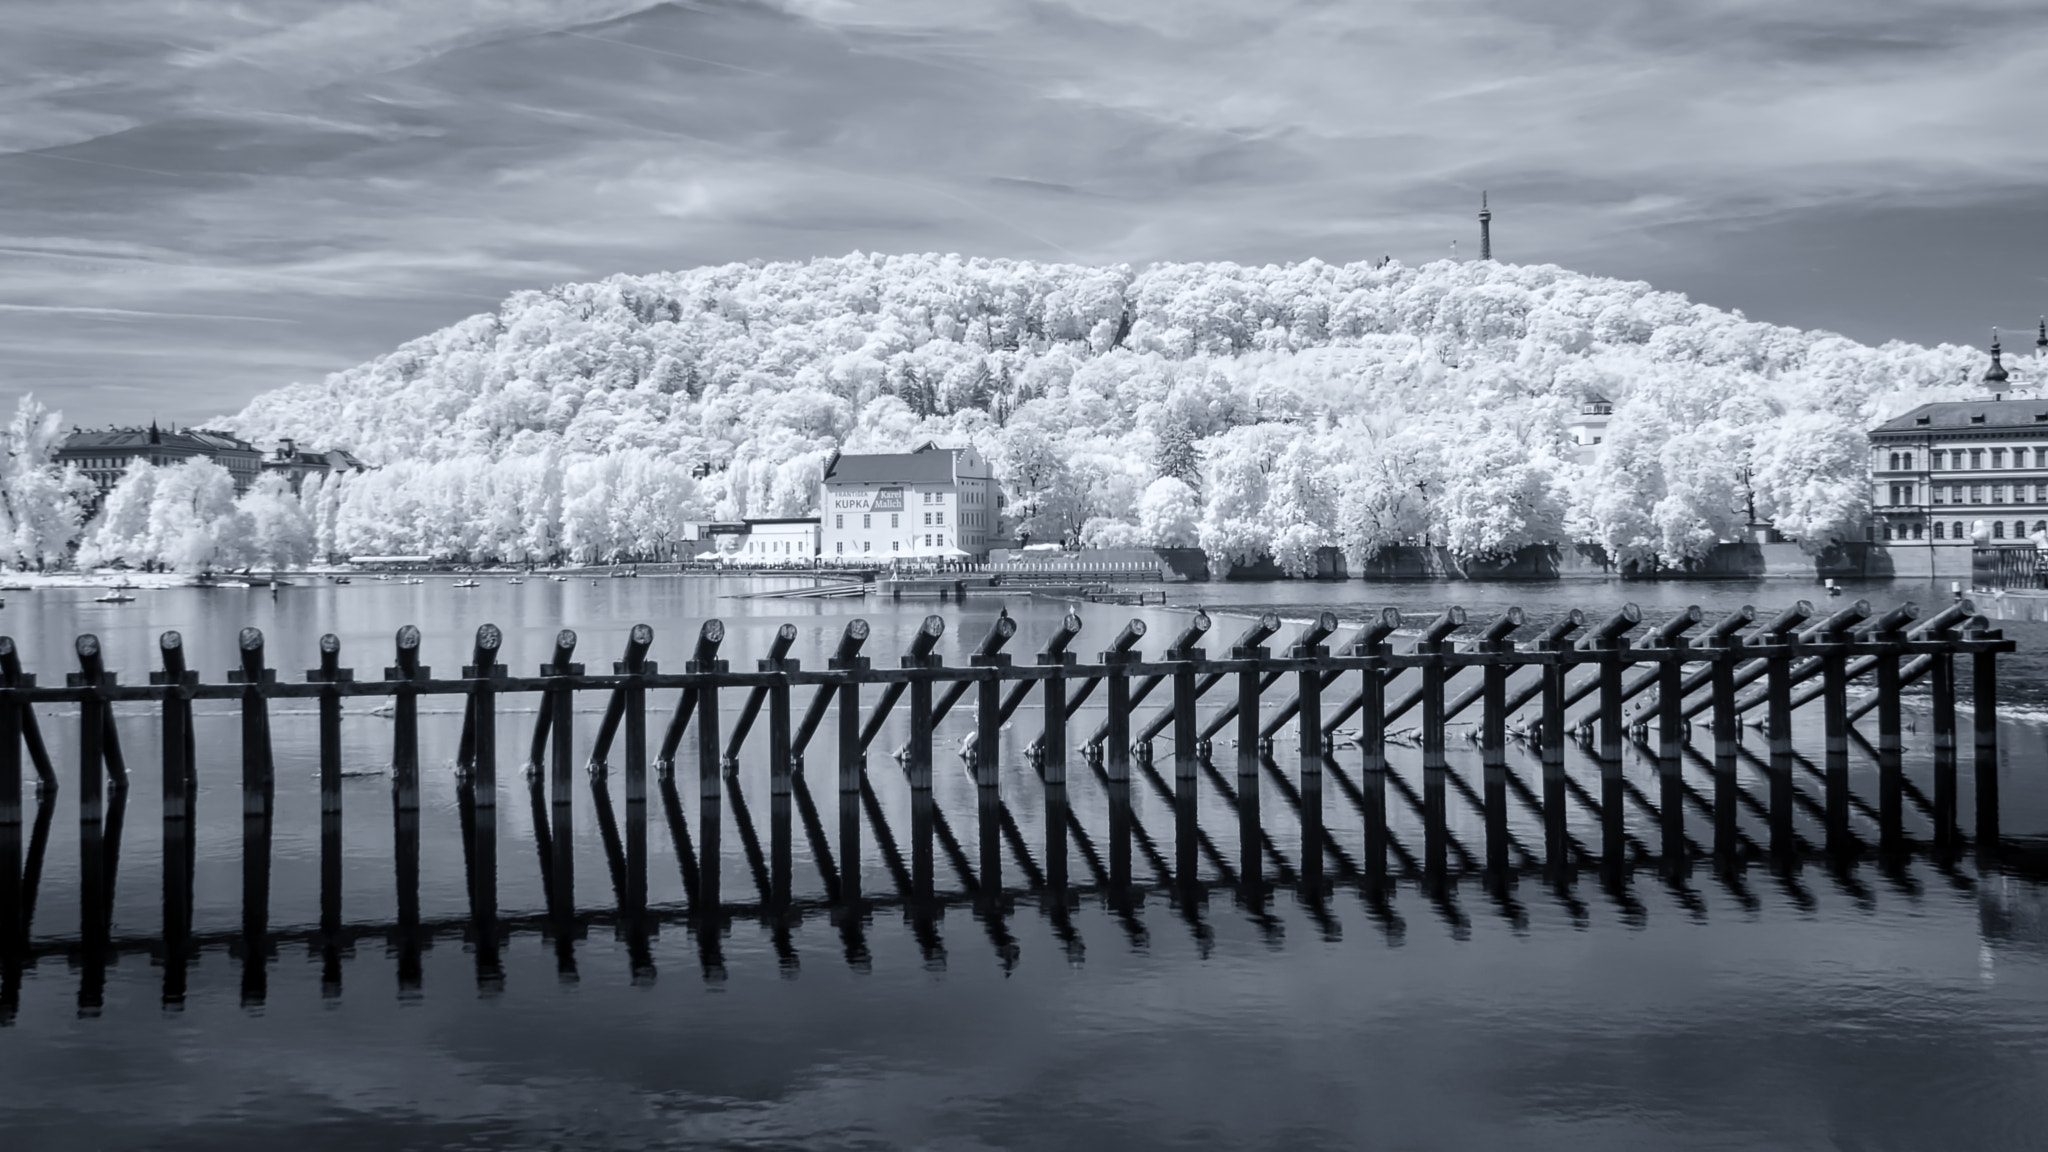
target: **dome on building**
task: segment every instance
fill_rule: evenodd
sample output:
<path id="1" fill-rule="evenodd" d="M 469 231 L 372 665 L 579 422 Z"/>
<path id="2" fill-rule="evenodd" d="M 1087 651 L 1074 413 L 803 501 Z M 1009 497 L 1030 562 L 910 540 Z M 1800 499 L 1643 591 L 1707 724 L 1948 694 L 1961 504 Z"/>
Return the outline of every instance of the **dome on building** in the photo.
<path id="1" fill-rule="evenodd" d="M 1990 351 L 1991 364 L 1982 378 L 1985 384 L 2002 385 L 2008 381 L 2008 374 L 2001 362 L 2001 348 L 1995 332 Z"/>

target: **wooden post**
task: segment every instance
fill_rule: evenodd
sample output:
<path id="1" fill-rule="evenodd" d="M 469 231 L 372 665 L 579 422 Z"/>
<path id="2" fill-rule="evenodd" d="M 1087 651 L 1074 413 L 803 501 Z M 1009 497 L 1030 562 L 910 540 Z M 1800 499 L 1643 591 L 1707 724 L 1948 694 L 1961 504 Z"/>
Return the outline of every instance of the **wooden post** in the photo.
<path id="1" fill-rule="evenodd" d="M 470 734 L 465 782 L 472 847 L 469 883 L 473 932 L 479 982 L 487 990 L 495 989 L 503 974 L 498 959 L 497 895 L 496 774 L 497 721 L 495 707 L 497 682 L 506 676 L 506 667 L 496 661 L 502 645 L 502 631 L 488 622 L 475 632 L 471 663 L 462 670 L 463 677 L 471 681 L 467 718 Z M 323 637 L 323 656 L 327 645 Z"/>
<path id="2" fill-rule="evenodd" d="M 1958 838 L 1958 751 L 1956 745 L 1956 682 L 1953 654 L 1943 650 L 1932 655 L 1930 695 L 1933 748 L 1934 797 L 1934 840 L 1937 849 L 1948 850 L 1956 846 Z"/>
<path id="3" fill-rule="evenodd" d="M 1869 601 L 1860 600 L 1823 621 L 1820 640 L 1827 646 L 1821 654 L 1826 748 L 1825 767 L 1825 809 L 1828 852 L 1837 854 L 1852 853 L 1857 848 L 1849 828 L 1847 657 L 1844 647 L 1850 640 L 1849 629 L 1870 615 Z"/>
<path id="4" fill-rule="evenodd" d="M 699 899 L 692 908 L 701 910 L 704 925 L 699 935 L 716 937 L 720 929 L 722 855 L 720 845 L 724 801 L 722 793 L 720 753 L 719 694 L 715 677 L 730 670 L 728 661 L 718 658 L 718 650 L 725 636 L 725 625 L 716 618 L 704 621 L 692 659 L 686 665 L 686 672 L 704 675 L 696 690 L 697 747 L 699 772 Z"/>
<path id="5" fill-rule="evenodd" d="M 72 687 L 84 687 L 88 691 L 80 703 L 80 789 L 79 800 L 81 821 L 96 824 L 103 819 L 104 743 L 109 708 L 106 697 L 100 693 L 105 677 L 97 635 L 85 634 L 76 638 L 75 647 L 82 671 L 67 677 Z M 80 898 L 89 902 L 95 896 L 87 891 Z M 96 861 L 91 873 L 98 874 Z"/>
<path id="6" fill-rule="evenodd" d="M 1363 757 L 1361 784 L 1364 794 L 1363 869 L 1368 895 L 1377 898 L 1383 893 L 1387 880 L 1386 863 L 1389 838 L 1387 826 L 1385 796 L 1388 763 L 1385 746 L 1385 688 L 1388 676 L 1384 663 L 1392 648 L 1386 641 L 1401 624 L 1399 610 L 1383 607 L 1376 622 L 1364 630 L 1352 645 L 1356 654 L 1376 659 L 1361 671 L 1358 715 L 1360 726 L 1359 744 Z"/>
<path id="7" fill-rule="evenodd" d="M 932 787 L 934 724 L 933 713 L 933 682 L 927 679 L 920 678 L 909 681 L 907 689 L 910 700 L 908 757 L 906 766 L 912 790 L 927 791 Z M 915 651 L 902 657 L 902 666 L 908 670 L 940 667 L 943 660 L 926 645 L 924 651 Z M 933 614 L 927 617 L 914 644 L 928 636 L 935 640 L 944 634 L 944 619 Z"/>
<path id="8" fill-rule="evenodd" d="M 419 664 L 420 631 L 414 625 L 405 625 L 396 632 L 394 665 L 386 670 L 385 680 L 398 682 L 393 697 L 394 723 L 393 781 L 395 800 L 400 811 L 417 811 L 419 804 L 418 699 L 412 681 L 428 678 L 429 672 Z"/>
<path id="9" fill-rule="evenodd" d="M 1577 609 L 1571 609 L 1542 633 L 1535 643 L 1536 650 L 1551 654 L 1539 672 L 1540 714 L 1538 741 L 1543 778 L 1542 817 L 1544 822 L 1546 868 L 1552 883 L 1563 883 L 1568 878 L 1572 864 L 1565 806 L 1564 754 L 1566 715 L 1566 683 L 1570 668 L 1559 654 L 1571 647 L 1570 635 L 1584 626 L 1584 615 Z"/>
<path id="10" fill-rule="evenodd" d="M 1904 847 L 1902 707 L 1900 697 L 1902 689 L 1899 646 L 1907 639 L 1901 627 L 1916 615 L 1912 605 L 1907 604 L 1887 613 L 1879 622 L 1872 638 L 1887 648 L 1875 658 L 1879 721 L 1879 775 L 1880 851 L 1889 854 L 1898 854 Z"/>
<path id="11" fill-rule="evenodd" d="M 260 630 L 250 627 L 240 630 L 239 639 L 242 668 L 230 671 L 229 681 L 245 685 L 242 700 L 242 746 L 244 814 L 268 816 L 270 812 L 274 770 L 267 710 L 267 686 L 274 681 L 274 672 L 264 665 L 264 637 Z"/>
<path id="12" fill-rule="evenodd" d="M 1131 694 L 1129 675 L 1123 666 L 1137 659 L 1132 650 L 1146 632 L 1146 625 L 1141 619 L 1132 619 L 1107 652 L 1102 653 L 1102 662 L 1109 666 L 1105 678 L 1108 735 L 1106 739 L 1105 768 L 1109 779 L 1114 782 L 1127 782 L 1130 777 L 1131 751 L 1130 728 Z"/>
<path id="13" fill-rule="evenodd" d="M 27 706 L 17 696 L 13 677 L 0 676 L 0 961 L 11 969 L 26 945 L 22 911 L 23 846 L 22 839 L 23 808 L 21 780 L 23 742 L 21 716 Z M 11 1012 L 0 1006 L 0 1024 L 11 1023 Z M 13 639 L 0 636 L 0 644 L 12 651 Z"/>
<path id="14" fill-rule="evenodd" d="M 759 662 L 759 671 L 778 674 L 778 681 L 767 686 L 768 738 L 768 758 L 770 785 L 771 862 L 771 907 L 778 914 L 787 910 L 791 897 L 791 871 L 793 866 L 792 795 L 793 758 L 791 750 L 792 728 L 791 686 L 787 678 L 789 674 L 800 670 L 799 661 L 778 654 L 772 646 L 770 657 Z"/>
<path id="15" fill-rule="evenodd" d="M 57 775 L 41 736 L 39 725 L 33 707 L 25 702 L 20 710 L 23 743 L 38 778 L 38 797 L 53 796 L 59 787 Z M 18 689 L 35 688 L 35 676 L 22 670 L 18 651 L 12 637 L 0 637 L 0 679 Z"/>
<path id="16" fill-rule="evenodd" d="M 1428 658 L 1422 666 L 1423 744 L 1424 770 L 1440 770 L 1446 767 L 1445 744 L 1446 707 L 1445 688 L 1448 671 L 1441 657 L 1451 650 L 1446 637 L 1465 623 L 1466 615 L 1462 608 L 1450 607 L 1433 623 L 1416 643 L 1415 652 Z M 1440 779 L 1434 785 L 1440 789 L 1442 783 Z M 1430 786 L 1426 777 L 1426 789 Z"/>
<path id="17" fill-rule="evenodd" d="M 1067 708 L 1067 669 L 1077 663 L 1077 655 L 1069 652 L 1068 648 L 1083 626 L 1078 615 L 1070 612 L 1063 617 L 1062 624 L 1037 655 L 1037 664 L 1063 669 L 1059 674 L 1045 677 L 1041 682 L 1043 714 L 1041 735 L 1037 747 L 1041 780 L 1047 788 L 1066 786 L 1068 749 L 1066 732 Z"/>
<path id="18" fill-rule="evenodd" d="M 190 893 L 183 881 L 185 862 L 192 849 L 193 829 L 190 822 L 193 767 L 190 690 L 196 682 L 197 674 L 187 669 L 181 635 L 176 631 L 166 631 L 158 638 L 163 669 L 151 675 L 152 683 L 167 687 L 161 710 L 160 755 L 164 847 L 162 867 L 163 920 L 166 955 L 183 952 L 185 932 L 191 921 Z"/>
<path id="19" fill-rule="evenodd" d="M 1794 852 L 1791 720 L 1792 630 L 1812 614 L 1812 605 L 1803 599 L 1782 612 L 1762 630 L 1763 639 L 1772 646 L 1767 661 L 1767 731 L 1771 780 L 1769 803 L 1771 852 L 1782 859 Z"/>
<path id="20" fill-rule="evenodd" d="M 1607 620 L 1588 638 L 1586 646 L 1602 653 L 1599 662 L 1599 757 L 1604 765 L 1618 765 L 1621 761 L 1623 734 L 1623 692 L 1621 651 L 1627 643 L 1621 637 L 1641 621 L 1641 613 L 1635 604 L 1629 603 Z"/>
<path id="21" fill-rule="evenodd" d="M 619 688 L 624 728 L 625 853 L 626 861 L 625 903 L 631 919 L 626 928 L 629 941 L 644 941 L 646 931 L 647 885 L 647 803 L 648 799 L 647 690 L 640 677 L 658 672 L 658 665 L 646 659 L 654 634 L 650 626 L 636 623 L 630 630 L 627 645 L 615 673 L 633 678 Z M 788 735 L 788 698 L 786 685 L 782 695 L 782 746 L 786 762 Z"/>
<path id="22" fill-rule="evenodd" d="M 264 666 L 264 634 L 250 626 L 238 634 L 242 668 L 229 671 L 229 681 L 245 684 L 242 700 L 243 826 L 243 975 L 241 996 L 244 1007 L 260 1006 L 267 996 L 267 935 L 272 803 L 274 777 L 265 688 L 274 679 L 274 672 Z"/>
<path id="23" fill-rule="evenodd" d="M 1997 724 L 1997 682 L 1996 651 L 1984 647 L 1973 654 L 1973 720 L 1974 742 L 1973 775 L 1976 797 L 1976 840 L 1979 853 L 1995 857 L 1999 850 L 2000 825 L 1999 752 Z M 1998 639 L 1998 633 L 1979 627 L 1970 635 L 1979 640 Z M 1984 617 L 1972 617 L 1973 621 L 1982 621 Z"/>
<path id="24" fill-rule="evenodd" d="M 319 640 L 320 666 L 316 669 L 309 669 L 306 675 L 308 681 L 327 685 L 318 698 L 319 773 L 322 812 L 339 814 L 343 811 L 341 733 L 342 705 L 339 684 L 352 680 L 352 671 L 339 668 L 339 638 L 332 633 L 322 635 Z"/>
<path id="25" fill-rule="evenodd" d="M 1497 657 L 1482 667 L 1481 702 L 1482 706 L 1481 745 L 1487 870 L 1494 884 L 1503 884 L 1509 878 L 1506 785 L 1506 684 L 1513 667 L 1498 658 L 1517 649 L 1510 636 L 1526 622 L 1521 608 L 1512 606 L 1500 614 L 1483 632 L 1476 650 Z"/>
<path id="26" fill-rule="evenodd" d="M 860 811 L 864 764 L 861 737 L 860 685 L 856 675 L 869 669 L 869 659 L 859 654 L 871 630 L 865 620 L 856 618 L 847 625 L 838 648 L 827 664 L 831 669 L 848 673 L 837 688 L 838 702 L 837 755 L 839 802 L 840 900 L 844 916 L 857 916 L 861 899 L 862 863 Z"/>
<path id="27" fill-rule="evenodd" d="M 1715 855 L 1724 861 L 1734 860 L 1738 849 L 1737 822 L 1739 791 L 1736 775 L 1741 723 L 1736 712 L 1735 668 L 1743 646 L 1739 632 L 1755 620 L 1755 609 L 1745 604 L 1716 624 L 1702 645 L 1710 652 L 1709 676 L 1715 749 L 1714 768 L 1715 790 L 1714 797 Z"/>

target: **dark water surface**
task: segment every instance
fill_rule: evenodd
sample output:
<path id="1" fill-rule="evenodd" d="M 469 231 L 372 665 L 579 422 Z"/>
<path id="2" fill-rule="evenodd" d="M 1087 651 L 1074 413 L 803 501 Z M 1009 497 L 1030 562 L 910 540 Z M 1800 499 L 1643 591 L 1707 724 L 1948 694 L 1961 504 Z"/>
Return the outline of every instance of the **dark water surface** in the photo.
<path id="1" fill-rule="evenodd" d="M 502 945 L 480 947 L 469 916 L 476 867 L 452 765 L 461 712 L 452 698 L 424 700 L 417 874 L 390 799 L 391 720 L 350 703 L 337 932 L 322 931 L 321 832 L 312 711 L 274 703 L 278 776 L 268 852 L 246 866 L 238 714 L 227 704 L 199 704 L 193 953 L 168 957 L 161 941 L 164 843 L 152 709 L 116 709 L 134 780 L 95 843 L 78 818 L 75 709 L 39 708 L 63 788 L 43 810 L 31 960 L 0 988 L 0 1147 L 1143 1147 L 2048 1148 L 2048 904 L 2041 881 L 2048 797 L 2048 626 L 2005 624 L 2021 650 L 2002 666 L 2003 851 L 1936 855 L 1923 805 L 1907 805 L 1910 857 L 1747 858 L 1736 867 L 1660 845 L 1655 760 L 1630 748 L 1629 851 L 1606 856 L 1589 804 L 1571 804 L 1570 834 L 1591 852 L 1577 867 L 1549 868 L 1533 804 L 1514 805 L 1510 875 L 1483 879 L 1484 819 L 1455 789 L 1447 810 L 1448 876 L 1424 876 L 1420 752 L 1396 747 L 1387 805 L 1394 886 L 1376 895 L 1355 871 L 1365 833 L 1357 751 L 1341 746 L 1317 785 L 1288 752 L 1266 770 L 1253 816 L 1204 776 L 1188 841 L 1168 792 L 1137 780 L 1126 803 L 1073 756 L 1065 899 L 1042 884 L 1059 811 L 1021 752 L 1041 720 L 1027 704 L 1004 740 L 1000 789 L 1014 832 L 984 852 L 975 788 L 953 750 L 972 727 L 971 695 L 940 730 L 933 806 L 921 808 L 893 758 L 870 755 L 854 914 L 829 899 L 842 854 L 829 724 L 805 773 L 823 835 L 798 818 L 782 854 L 757 731 L 722 814 L 719 908 L 692 905 L 664 796 L 640 810 L 578 772 L 564 898 L 550 908 L 523 761 L 533 701 L 502 701 L 495 883 Z M 240 626 L 261 626 L 281 676 L 296 680 L 329 630 L 360 677 L 380 677 L 399 624 L 422 627 L 425 664 L 456 675 L 479 622 L 504 628 L 506 664 L 530 675 L 561 626 L 580 631 L 579 659 L 607 670 L 636 621 L 655 627 L 654 659 L 679 670 L 702 618 L 725 618 L 733 667 L 750 667 L 784 620 L 802 628 L 795 654 L 816 667 L 850 616 L 874 622 L 868 653 L 890 664 L 927 611 L 947 617 L 946 662 L 962 663 L 999 606 L 730 599 L 767 584 L 650 578 L 455 589 L 446 584 L 152 592 L 117 607 L 65 590 L 10 595 L 0 621 L 46 684 L 68 670 L 73 635 L 97 632 L 126 684 L 145 680 L 161 630 L 177 627 L 207 681 L 223 679 Z M 1687 603 L 1770 612 L 1817 589 L 1789 584 L 1348 585 L 1178 585 L 1170 608 L 1085 606 L 1080 652 L 1099 652 L 1132 615 L 1148 619 L 1156 652 L 1199 602 L 1217 616 L 1212 653 L 1268 606 L 1296 620 L 1327 607 L 1351 622 L 1389 602 L 1416 620 L 1457 601 L 1476 625 L 1511 604 L 1541 623 L 1572 606 L 1599 615 L 1632 598 L 1652 622 Z M 625 931 L 609 841 L 645 833 L 651 932 Z M 82 853 L 112 868 L 110 953 L 80 947 Z M 1860 743 L 1850 754 L 1857 836 L 1875 845 L 1876 755 Z M 1907 780 L 1932 794 L 1925 695 L 1908 690 Z M 1035 650 L 1068 606 L 1011 598 L 1019 654 Z M 1820 799 L 1818 705 L 1799 716 L 1800 791 Z M 1945 601 L 1945 588 L 1905 583 L 1852 588 L 1877 603 Z M 1712 792 L 1712 734 L 1701 728 L 1684 779 L 1702 797 Z M 1465 724 L 1452 734 L 1452 774 L 1476 788 L 1482 773 Z M 673 803 L 688 834 L 701 828 L 693 760 Z M 1543 788 L 1534 748 L 1510 748 L 1515 780 Z M 579 701 L 577 755 L 587 751 L 601 703 Z M 1598 793 L 1599 769 L 1574 747 L 1570 775 Z M 1712 845 L 1706 810 L 1687 806 L 1685 836 Z M 1801 805 L 1796 834 L 1820 844 L 1817 803 Z M 1099 696 L 1072 724 L 1076 743 L 1102 719 Z M 1739 780 L 1762 797 L 1763 762 L 1746 756 Z M 1974 812 L 1966 722 L 1960 811 Z M 1761 844 L 1766 822 L 1745 808 L 1739 834 Z M 674 699 L 664 691 L 650 705 L 657 736 Z M 903 742 L 900 714 L 875 748 Z"/>

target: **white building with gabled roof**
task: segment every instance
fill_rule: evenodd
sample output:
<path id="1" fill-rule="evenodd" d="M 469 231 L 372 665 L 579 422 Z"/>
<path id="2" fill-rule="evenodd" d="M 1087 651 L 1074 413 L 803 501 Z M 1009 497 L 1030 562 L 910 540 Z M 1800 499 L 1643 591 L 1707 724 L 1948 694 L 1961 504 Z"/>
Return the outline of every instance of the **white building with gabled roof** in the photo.
<path id="1" fill-rule="evenodd" d="M 886 565 L 892 562 L 928 562 L 985 558 L 997 525 L 1001 501 L 988 463 L 974 447 L 944 448 L 931 441 L 910 452 L 889 454 L 841 454 L 828 463 L 820 491 L 821 549 L 824 561 Z"/>

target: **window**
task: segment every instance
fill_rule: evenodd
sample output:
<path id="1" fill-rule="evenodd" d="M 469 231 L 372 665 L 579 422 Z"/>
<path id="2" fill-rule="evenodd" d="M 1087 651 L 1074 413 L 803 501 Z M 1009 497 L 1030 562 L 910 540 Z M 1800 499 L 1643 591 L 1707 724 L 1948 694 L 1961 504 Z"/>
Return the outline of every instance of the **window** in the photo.
<path id="1" fill-rule="evenodd" d="M 1970 461 L 1969 467 L 1973 470 L 1981 469 L 1983 465 L 1983 449 L 1973 449 L 1969 451 Z"/>
<path id="2" fill-rule="evenodd" d="M 871 514 L 862 514 L 862 528 L 866 529 L 871 527 Z"/>
<path id="3" fill-rule="evenodd" d="M 2048 520 L 2037 520 L 2034 527 L 2035 533 L 2048 533 Z"/>
<path id="4" fill-rule="evenodd" d="M 899 514 L 895 513 L 891 513 L 890 522 L 891 529 L 899 527 Z"/>
<path id="5" fill-rule="evenodd" d="M 1903 469 L 1908 471 L 1912 470 L 1914 466 L 1913 453 L 1909 451 L 1902 454 Z"/>
<path id="6" fill-rule="evenodd" d="M 1932 497 L 1933 504 L 1942 504 L 1946 502 L 1946 486 L 1942 485 L 1935 485 L 1931 487 Z"/>
<path id="7" fill-rule="evenodd" d="M 842 555 L 844 554 L 845 548 L 845 541 L 841 541 L 836 543 L 836 553 Z"/>
<path id="8" fill-rule="evenodd" d="M 1921 541 L 1923 528 L 1919 522 L 1912 525 L 1912 539 Z"/>
<path id="9" fill-rule="evenodd" d="M 1932 450 L 1930 453 L 1930 466 L 1931 470 L 1942 470 L 1945 453 L 1941 450 Z"/>
<path id="10" fill-rule="evenodd" d="M 891 541 L 891 548 L 892 552 L 900 550 L 900 541 Z"/>
<path id="11" fill-rule="evenodd" d="M 866 553 L 870 551 L 872 546 L 870 541 L 862 541 L 862 552 Z"/>
<path id="12" fill-rule="evenodd" d="M 1961 540 L 1967 538 L 1963 522 L 1958 521 L 1953 523 L 1952 528 L 1952 535 L 1954 539 Z"/>
<path id="13" fill-rule="evenodd" d="M 1978 504 L 1983 502 L 1983 485 L 1969 485 L 1969 502 L 1972 504 Z"/>
<path id="14" fill-rule="evenodd" d="M 1894 533 L 1893 526 L 1888 521 L 1884 526 L 1883 533 L 1883 537 L 1886 541 L 1894 538 Z"/>
<path id="15" fill-rule="evenodd" d="M 1937 521 L 1933 526 L 1933 538 L 1939 540 L 1944 538 L 1945 523 Z"/>
<path id="16" fill-rule="evenodd" d="M 2003 539 L 2005 534 L 2003 521 L 1993 521 L 1991 525 L 1993 539 Z"/>
<path id="17" fill-rule="evenodd" d="M 943 509 L 934 514 L 935 518 L 934 523 L 938 526 L 943 526 L 945 522 Z"/>
<path id="18" fill-rule="evenodd" d="M 844 529 L 844 518 L 843 514 L 835 514 L 834 521 L 834 525 L 835 529 Z"/>
<path id="19" fill-rule="evenodd" d="M 2004 484 L 1995 484 L 1990 486 L 1991 503 L 1997 504 L 2005 502 L 2004 498 L 2006 489 Z"/>
<path id="20" fill-rule="evenodd" d="M 929 527 L 932 523 L 932 514 L 929 510 L 923 513 L 923 524 Z"/>
<path id="21" fill-rule="evenodd" d="M 2036 448 L 2034 451 L 2034 468 L 2048 468 L 2048 448 Z"/>
<path id="22" fill-rule="evenodd" d="M 1996 469 L 2003 468 L 2005 451 L 2003 448 L 1990 448 L 1991 462 L 1991 468 Z"/>

